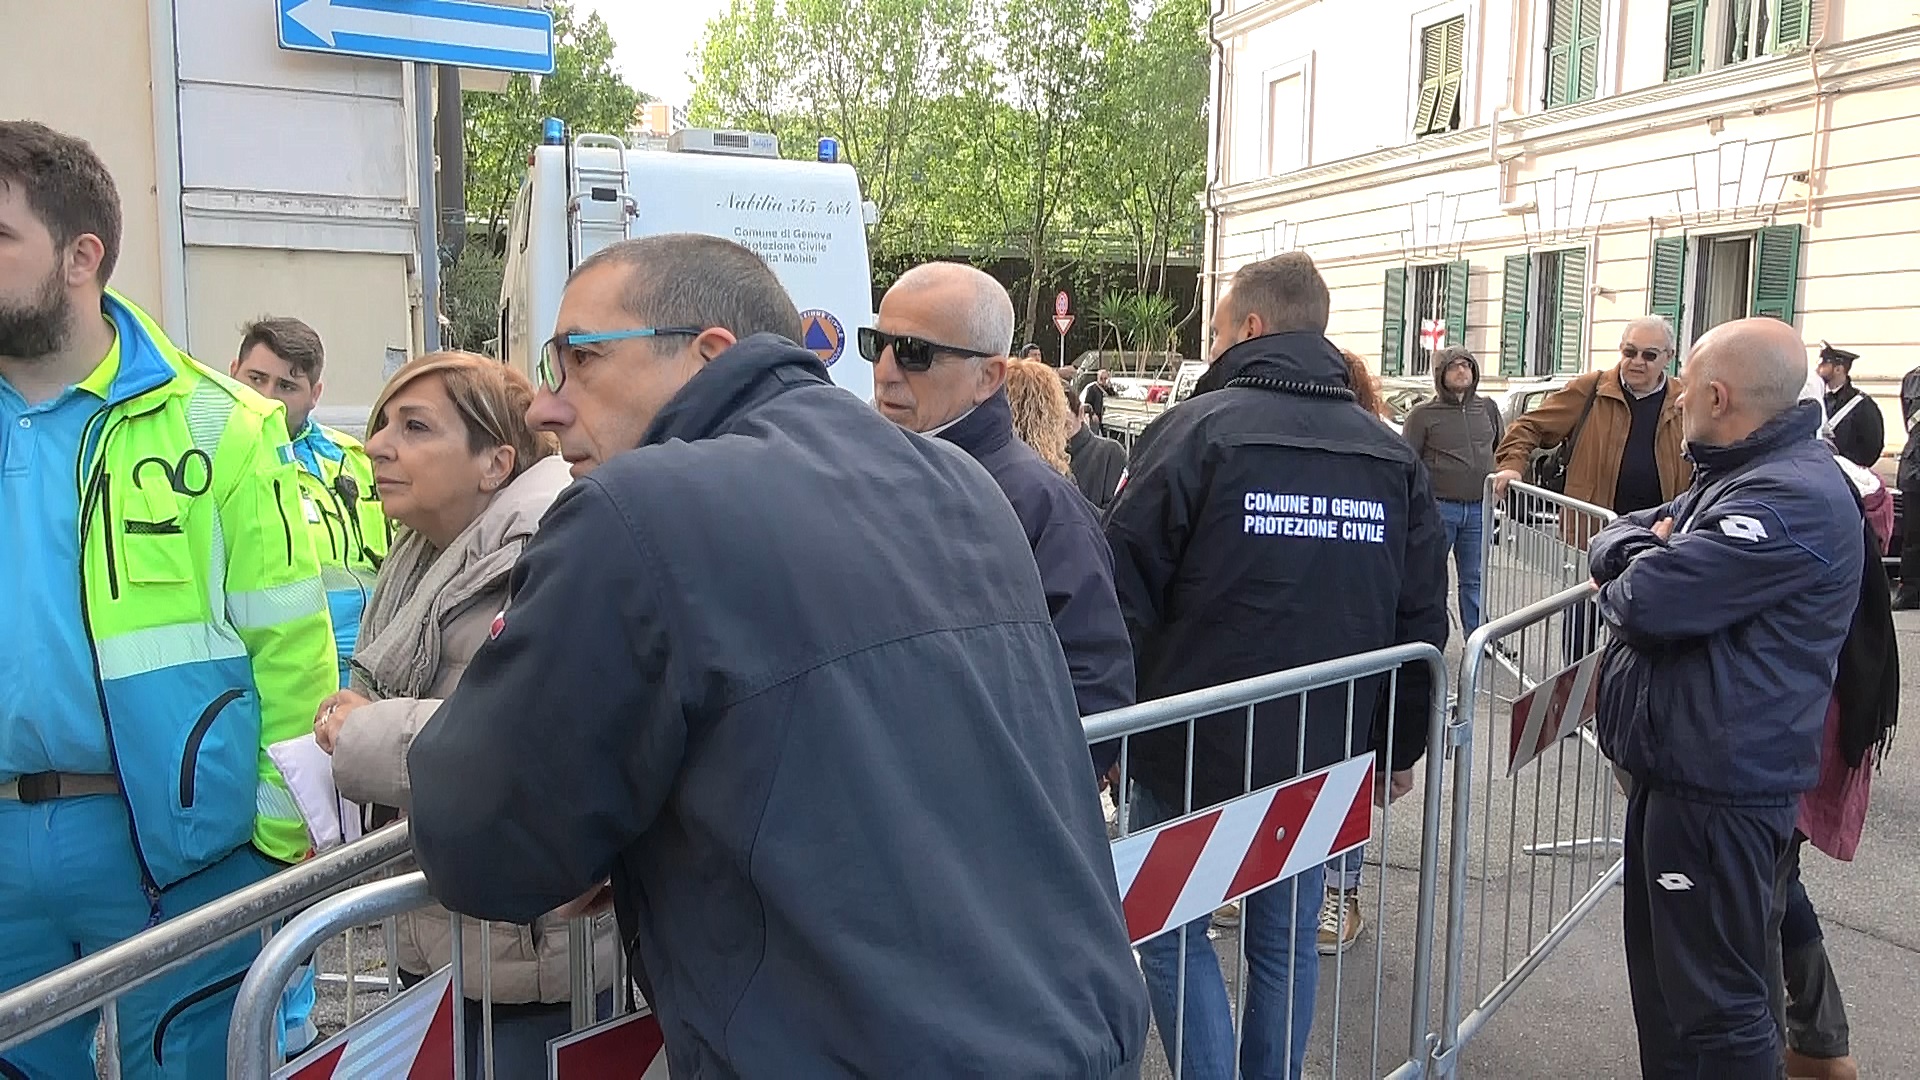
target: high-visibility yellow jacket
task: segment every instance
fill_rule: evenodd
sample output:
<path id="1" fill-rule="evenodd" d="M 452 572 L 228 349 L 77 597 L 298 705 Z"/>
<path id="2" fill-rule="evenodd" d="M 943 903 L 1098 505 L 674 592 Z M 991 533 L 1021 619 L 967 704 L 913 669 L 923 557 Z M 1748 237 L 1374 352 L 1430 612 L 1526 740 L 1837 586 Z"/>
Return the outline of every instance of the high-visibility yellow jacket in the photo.
<path id="1" fill-rule="evenodd" d="M 370 460 L 360 441 L 309 419 L 292 441 L 300 473 L 302 513 L 320 565 L 339 662 L 340 686 L 348 683 L 348 660 L 355 646 L 364 609 L 372 595 L 380 565 L 390 544 L 390 528 L 379 501 Z"/>
<path id="2" fill-rule="evenodd" d="M 300 523 L 299 480 L 280 409 L 177 350 L 144 312 L 110 291 L 103 305 L 120 338 L 119 364 L 89 378 L 106 403 L 85 430 L 77 473 L 81 496 L 82 602 L 112 759 L 132 814 L 136 847 L 150 889 L 167 886 L 211 864 L 249 841 L 270 858 L 295 862 L 310 849 L 305 825 L 265 747 L 309 731 L 319 702 L 338 685 L 334 646 L 312 540 Z"/>

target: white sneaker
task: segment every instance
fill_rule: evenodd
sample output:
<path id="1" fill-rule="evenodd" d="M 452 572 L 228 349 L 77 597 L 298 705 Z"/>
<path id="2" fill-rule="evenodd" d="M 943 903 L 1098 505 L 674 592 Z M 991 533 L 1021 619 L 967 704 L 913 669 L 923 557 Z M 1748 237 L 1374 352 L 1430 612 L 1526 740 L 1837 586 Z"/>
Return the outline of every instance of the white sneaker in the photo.
<path id="1" fill-rule="evenodd" d="M 1321 955 L 1334 955 L 1343 953 L 1355 943 L 1366 927 L 1356 892 L 1331 890 L 1326 894 L 1321 913 L 1318 937 L 1318 950 Z"/>

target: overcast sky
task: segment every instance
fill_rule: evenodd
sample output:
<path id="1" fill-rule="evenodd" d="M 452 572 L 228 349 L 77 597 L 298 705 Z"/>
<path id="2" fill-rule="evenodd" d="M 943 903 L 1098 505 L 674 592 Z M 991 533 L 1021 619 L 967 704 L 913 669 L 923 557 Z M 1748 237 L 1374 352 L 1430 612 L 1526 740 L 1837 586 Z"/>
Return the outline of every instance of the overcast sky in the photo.
<path id="1" fill-rule="evenodd" d="M 707 21 L 727 8 L 729 0 L 653 0 L 644 4 L 628 0 L 576 0 L 582 7 L 597 11 L 608 26 L 617 45 L 615 59 L 627 81 L 637 89 L 677 105 L 685 105 L 691 95 L 693 74 L 688 56 L 697 43 Z"/>

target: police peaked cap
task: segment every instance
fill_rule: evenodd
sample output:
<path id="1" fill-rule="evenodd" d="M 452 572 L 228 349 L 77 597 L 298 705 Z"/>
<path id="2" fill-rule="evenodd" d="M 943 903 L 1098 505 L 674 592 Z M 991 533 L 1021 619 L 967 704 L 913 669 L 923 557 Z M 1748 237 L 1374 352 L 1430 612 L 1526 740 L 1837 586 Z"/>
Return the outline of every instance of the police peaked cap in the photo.
<path id="1" fill-rule="evenodd" d="M 1834 347 L 1824 340 L 1821 341 L 1821 358 L 1824 362 L 1849 366 L 1859 358 L 1859 354 L 1843 349 Z"/>

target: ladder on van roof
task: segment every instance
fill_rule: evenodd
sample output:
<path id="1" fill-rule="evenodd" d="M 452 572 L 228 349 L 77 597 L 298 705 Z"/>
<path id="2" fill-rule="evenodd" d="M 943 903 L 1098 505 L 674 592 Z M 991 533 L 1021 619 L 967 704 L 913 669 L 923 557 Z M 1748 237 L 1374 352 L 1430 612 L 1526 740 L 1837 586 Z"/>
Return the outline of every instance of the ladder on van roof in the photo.
<path id="1" fill-rule="evenodd" d="M 573 140 L 568 157 L 569 270 L 608 244 L 629 238 L 629 225 L 639 211 L 630 193 L 624 140 L 604 134 L 581 134 Z"/>

